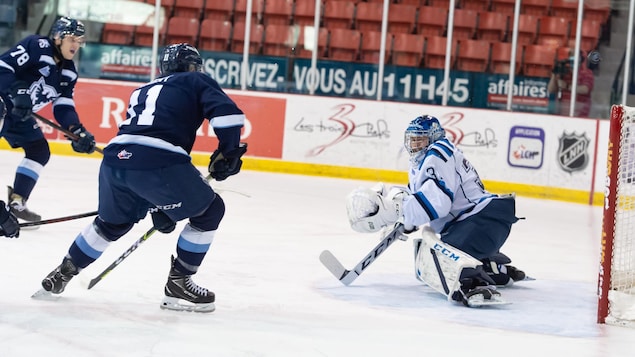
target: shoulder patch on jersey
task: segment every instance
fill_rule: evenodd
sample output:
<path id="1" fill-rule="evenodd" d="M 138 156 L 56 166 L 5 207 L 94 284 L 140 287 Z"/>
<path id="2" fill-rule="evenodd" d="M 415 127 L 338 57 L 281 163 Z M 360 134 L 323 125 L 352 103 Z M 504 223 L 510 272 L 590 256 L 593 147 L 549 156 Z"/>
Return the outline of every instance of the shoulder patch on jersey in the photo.
<path id="1" fill-rule="evenodd" d="M 43 76 L 45 77 L 49 77 L 50 73 L 50 68 L 47 66 L 39 69 L 39 73 Z"/>
<path id="2" fill-rule="evenodd" d="M 50 47 L 50 45 L 48 39 L 44 38 L 42 38 L 38 40 L 38 44 L 40 48 L 46 48 Z"/>

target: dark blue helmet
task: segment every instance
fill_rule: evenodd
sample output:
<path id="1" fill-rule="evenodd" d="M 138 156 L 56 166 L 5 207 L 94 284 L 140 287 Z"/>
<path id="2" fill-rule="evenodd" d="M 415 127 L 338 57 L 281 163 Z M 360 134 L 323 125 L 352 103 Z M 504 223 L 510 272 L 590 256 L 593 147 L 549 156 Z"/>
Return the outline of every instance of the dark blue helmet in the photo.
<path id="1" fill-rule="evenodd" d="M 78 37 L 81 37 L 85 35 L 85 28 L 84 24 L 80 21 L 69 17 L 63 16 L 54 22 L 51 28 L 49 35 L 50 39 L 56 39 L 58 38 L 63 39 L 65 36 L 70 35 Z"/>
<path id="2" fill-rule="evenodd" d="M 177 72 L 187 72 L 191 71 L 191 65 L 194 66 L 195 71 L 200 71 L 202 64 L 202 59 L 197 49 L 193 46 L 187 43 L 172 44 L 164 48 L 160 58 L 160 73 L 162 77 Z"/>
<path id="3" fill-rule="evenodd" d="M 420 152 L 425 152 L 432 143 L 445 137 L 445 131 L 442 127 L 438 119 L 429 115 L 422 115 L 411 121 L 405 132 L 404 139 L 404 144 L 405 148 L 412 157 L 418 157 Z"/>

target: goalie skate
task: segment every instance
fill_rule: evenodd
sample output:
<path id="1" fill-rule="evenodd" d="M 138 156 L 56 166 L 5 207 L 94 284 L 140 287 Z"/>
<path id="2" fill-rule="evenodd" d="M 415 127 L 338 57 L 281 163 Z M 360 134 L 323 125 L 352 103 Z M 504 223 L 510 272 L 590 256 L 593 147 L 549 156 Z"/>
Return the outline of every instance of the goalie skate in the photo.
<path id="1" fill-rule="evenodd" d="M 504 300 L 499 292 L 492 286 L 483 286 L 481 287 L 477 287 L 465 293 L 459 290 L 454 293 L 453 300 L 460 301 L 467 307 L 478 307 L 502 305 L 512 304 Z"/>

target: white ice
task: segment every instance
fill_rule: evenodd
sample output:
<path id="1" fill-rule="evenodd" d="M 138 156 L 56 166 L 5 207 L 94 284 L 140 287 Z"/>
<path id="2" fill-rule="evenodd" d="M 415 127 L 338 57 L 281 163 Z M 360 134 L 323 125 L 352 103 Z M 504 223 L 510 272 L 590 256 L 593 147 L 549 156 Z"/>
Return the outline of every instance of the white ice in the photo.
<path id="1" fill-rule="evenodd" d="M 90 218 L 46 225 L 37 230 L 23 230 L 19 239 L 0 239 L 0 357 L 31 356 L 135 356 L 459 356 L 482 355 L 523 356 L 633 356 L 634 329 L 596 324 L 596 288 L 601 226 L 601 207 L 517 197 L 517 215 L 526 219 L 517 223 L 503 251 L 512 258 L 514 264 L 538 280 L 502 290 L 503 297 L 514 303 L 501 308 L 471 309 L 449 302 L 414 278 L 412 240 L 395 243 L 349 287 L 344 286 L 318 262 L 320 251 L 330 249 L 346 267 L 352 267 L 378 242 L 379 236 L 354 233 L 347 224 L 343 197 L 357 186 L 370 186 L 373 182 L 246 171 L 221 183 L 215 183 L 227 205 L 225 218 L 195 281 L 217 293 L 216 311 L 210 314 L 163 311 L 158 306 L 182 221 L 173 234 L 152 236 L 90 291 L 87 283 L 116 259 L 152 226 L 149 218 L 140 222 L 130 233 L 113 243 L 101 258 L 75 278 L 57 301 L 38 301 L 29 296 L 39 288 L 41 279 L 58 265 L 78 232 L 91 222 Z M 53 155 L 29 201 L 29 206 L 46 219 L 97 210 L 98 159 Z M 0 182 L 10 185 L 22 152 L 4 151 L 0 155 Z"/>

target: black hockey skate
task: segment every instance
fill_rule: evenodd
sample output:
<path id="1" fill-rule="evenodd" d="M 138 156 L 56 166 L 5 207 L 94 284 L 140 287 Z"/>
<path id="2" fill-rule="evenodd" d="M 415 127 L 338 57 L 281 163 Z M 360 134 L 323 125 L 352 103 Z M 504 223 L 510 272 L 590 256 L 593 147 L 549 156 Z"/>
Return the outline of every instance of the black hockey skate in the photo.
<path id="1" fill-rule="evenodd" d="M 64 291 L 65 287 L 72 278 L 79 273 L 79 269 L 74 265 L 70 258 L 64 258 L 63 262 L 43 279 L 42 284 L 43 289 L 53 294 L 59 294 Z"/>
<path id="2" fill-rule="evenodd" d="M 179 272 L 174 268 L 174 257 L 172 257 L 172 263 L 168 279 L 164 289 L 165 296 L 160 306 L 163 309 L 182 311 L 205 312 L 213 312 L 215 309 L 215 294 L 207 289 L 199 286 L 191 279 L 191 275 L 186 275 Z"/>
<path id="3" fill-rule="evenodd" d="M 41 216 L 29 210 L 26 205 L 26 200 L 20 195 L 14 193 L 12 187 L 8 185 L 8 200 L 11 212 L 18 218 L 24 221 L 31 222 L 36 222 L 41 220 Z"/>
<path id="4" fill-rule="evenodd" d="M 507 256 L 500 252 L 487 259 L 482 260 L 484 270 L 485 270 L 490 278 L 494 281 L 497 286 L 504 287 L 510 286 L 515 282 L 529 279 L 523 271 L 509 264 L 512 261 Z"/>

